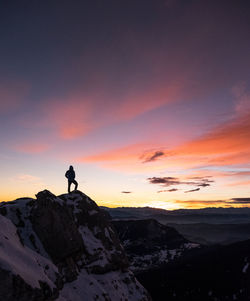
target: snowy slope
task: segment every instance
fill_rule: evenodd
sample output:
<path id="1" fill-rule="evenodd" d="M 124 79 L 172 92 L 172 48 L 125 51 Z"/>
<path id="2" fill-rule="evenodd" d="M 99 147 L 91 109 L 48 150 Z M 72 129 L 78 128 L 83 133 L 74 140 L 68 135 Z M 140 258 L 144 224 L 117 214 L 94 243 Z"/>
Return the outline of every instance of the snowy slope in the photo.
<path id="1" fill-rule="evenodd" d="M 37 199 L 22 198 L 12 202 L 0 203 L 0 300 L 16 300 L 20 301 L 31 300 L 87 301 L 96 300 L 115 300 L 147 301 L 151 299 L 147 292 L 136 279 L 133 274 L 128 268 L 128 261 L 117 235 L 106 215 L 89 197 L 79 191 L 69 194 L 65 194 L 57 197 L 46 190 L 37 194 Z"/>
<path id="2" fill-rule="evenodd" d="M 56 273 L 58 273 L 58 269 L 51 261 L 37 253 L 32 250 L 24 245 L 22 245 L 18 235 L 17 230 L 14 224 L 8 219 L 0 215 L 0 265 L 2 269 L 9 271 L 14 274 L 22 277 L 25 282 L 35 288 L 35 287 L 40 288 L 39 281 L 46 282 L 51 288 L 51 289 L 55 288 Z"/>

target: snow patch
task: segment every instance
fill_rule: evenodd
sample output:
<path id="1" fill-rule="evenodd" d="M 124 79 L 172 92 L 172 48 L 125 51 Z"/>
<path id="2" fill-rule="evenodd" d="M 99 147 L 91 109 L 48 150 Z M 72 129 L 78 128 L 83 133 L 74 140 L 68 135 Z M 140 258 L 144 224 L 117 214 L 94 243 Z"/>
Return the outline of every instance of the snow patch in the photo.
<path id="1" fill-rule="evenodd" d="M 57 300 L 58 301 L 71 301 L 94 300 L 104 301 L 111 300 L 117 300 L 126 301 L 124 300 L 136 301 L 143 300 L 143 294 L 145 291 L 143 287 L 134 279 L 132 274 L 128 272 L 124 273 L 117 271 L 107 273 L 104 275 L 96 275 L 88 274 L 84 269 L 75 282 L 65 284 Z M 133 279 L 131 282 L 131 278 Z"/>
<path id="2" fill-rule="evenodd" d="M 110 237 L 109 229 L 107 228 L 105 228 L 105 235 L 110 241 L 111 242 L 112 242 L 111 235 Z"/>
<path id="3" fill-rule="evenodd" d="M 7 213 L 6 217 L 8 217 L 17 227 L 18 225 L 18 230 L 21 237 L 24 245 L 25 245 L 29 248 L 37 252 L 43 256 L 49 259 L 50 259 L 49 255 L 48 255 L 43 246 L 40 240 L 36 234 L 33 230 L 32 224 L 29 217 L 30 217 L 30 212 L 31 208 L 29 205 L 30 200 L 31 201 L 35 201 L 32 199 L 27 199 L 19 199 L 15 201 L 5 205 L 6 210 L 7 208 Z"/>
<path id="4" fill-rule="evenodd" d="M 53 282 L 56 280 L 56 273 L 58 273 L 57 267 L 48 260 L 32 250 L 27 247 L 22 245 L 19 238 L 17 234 L 17 230 L 14 224 L 8 219 L 1 215 L 0 216 L 0 266 L 4 269 L 11 272 L 16 275 L 19 275 L 25 282 L 29 284 L 33 287 L 40 288 L 39 281 L 45 282 L 53 289 L 55 286 Z"/>
<path id="5" fill-rule="evenodd" d="M 249 265 L 248 261 L 244 266 L 242 270 L 243 273 L 246 273 L 249 266 Z"/>

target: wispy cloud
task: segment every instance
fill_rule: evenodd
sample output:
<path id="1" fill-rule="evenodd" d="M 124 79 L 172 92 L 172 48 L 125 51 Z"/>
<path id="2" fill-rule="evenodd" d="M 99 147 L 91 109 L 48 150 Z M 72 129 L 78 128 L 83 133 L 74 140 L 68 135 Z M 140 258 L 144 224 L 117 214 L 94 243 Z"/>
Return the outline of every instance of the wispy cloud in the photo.
<path id="1" fill-rule="evenodd" d="M 99 154 L 90 155 L 92 156 L 81 157 L 76 160 L 79 162 L 110 162 L 114 161 L 121 162 L 127 161 L 132 162 L 134 161 L 138 163 L 138 157 L 142 151 L 144 149 L 148 147 L 145 143 L 134 143 L 136 144 L 132 144 L 118 148 L 98 153 Z"/>
<path id="2" fill-rule="evenodd" d="M 200 183 L 202 184 L 197 184 L 197 186 L 202 187 L 207 187 L 211 185 L 212 184 L 206 183 Z"/>
<path id="3" fill-rule="evenodd" d="M 187 178 L 193 180 L 191 181 L 187 180 L 183 180 L 179 178 L 175 177 L 152 177 L 147 179 L 150 184 L 155 184 L 159 185 L 163 187 L 166 187 L 174 185 L 188 185 L 195 186 L 196 188 L 186 191 L 185 192 L 185 193 L 199 191 L 201 187 L 207 187 L 211 185 L 214 181 L 207 177 L 193 177 Z M 175 188 L 172 189 L 166 190 L 161 190 L 157 192 L 173 192 L 179 190 Z"/>
<path id="4" fill-rule="evenodd" d="M 250 204 L 250 197 L 246 198 L 232 198 L 230 201 L 230 203 L 237 204 Z"/>
<path id="5" fill-rule="evenodd" d="M 179 205 L 185 208 L 196 208 L 215 207 L 246 207 L 250 205 L 250 198 L 232 198 L 234 199 L 216 200 L 177 200 L 173 201 L 174 203 Z"/>
<path id="6" fill-rule="evenodd" d="M 155 161 L 155 160 L 160 158 L 160 157 L 164 156 L 165 153 L 162 151 L 155 151 L 154 153 L 149 155 L 150 156 L 146 156 L 146 159 L 145 157 L 143 162 L 146 163 Z"/>
<path id="7" fill-rule="evenodd" d="M 190 190 L 184 192 L 186 193 L 195 192 L 200 190 L 200 188 L 197 188 L 195 189 Z"/>
<path id="8" fill-rule="evenodd" d="M 46 99 L 39 108 L 40 114 L 37 113 L 36 120 L 29 116 L 30 123 L 35 124 L 39 127 L 44 128 L 50 128 L 62 139 L 73 139 L 81 137 L 101 128 L 126 121 L 129 121 L 143 114 L 151 111 L 167 104 L 180 100 L 183 93 L 180 80 L 168 82 L 168 85 L 160 83 L 154 83 L 147 87 L 139 88 L 135 89 L 134 87 L 129 88 L 125 91 L 121 91 L 118 99 L 110 93 L 110 88 L 108 83 L 106 86 L 101 83 L 95 82 L 89 92 L 79 91 L 73 91 L 66 96 L 59 98 Z M 97 93 L 98 87 L 100 85 L 100 89 Z"/>
<path id="9" fill-rule="evenodd" d="M 178 178 L 174 177 L 150 177 L 152 178 L 148 178 L 146 179 L 150 182 L 148 183 L 155 184 L 160 184 L 162 186 L 166 186 L 177 185 L 185 183 L 180 181 Z"/>
<path id="10" fill-rule="evenodd" d="M 194 155 L 199 157 L 203 157 L 203 163 L 204 160 L 208 163 L 212 164 L 227 165 L 238 163 L 248 162 L 249 160 L 250 138 L 249 134 L 250 132 L 250 114 L 248 113 L 227 122 L 223 125 L 219 126 L 213 130 L 199 138 L 183 145 L 174 150 L 177 155 L 182 156 L 189 156 Z"/>
<path id="11" fill-rule="evenodd" d="M 229 207 L 233 206 L 229 204 L 228 205 L 227 200 L 174 200 L 176 201 L 172 201 L 177 205 L 180 206 L 183 208 L 198 208 L 215 207 Z"/>
<path id="12" fill-rule="evenodd" d="M 175 188 L 171 188 L 173 189 L 165 190 L 161 190 L 157 191 L 157 193 L 168 192 L 175 192 L 179 190 Z"/>
<path id="13" fill-rule="evenodd" d="M 245 114 L 234 118 L 218 126 L 197 138 L 182 144 L 172 149 L 160 148 L 152 150 L 153 143 L 144 143 L 137 143 L 128 145 L 90 156 L 79 158 L 76 161 L 83 162 L 104 162 L 108 165 L 115 161 L 119 162 L 121 169 L 126 167 L 126 162 L 130 162 L 131 169 L 140 169 L 140 164 L 147 163 L 152 163 L 152 168 L 160 166 L 172 166 L 187 168 L 202 166 L 221 166 L 225 165 L 232 166 L 249 163 L 250 137 L 250 113 Z"/>

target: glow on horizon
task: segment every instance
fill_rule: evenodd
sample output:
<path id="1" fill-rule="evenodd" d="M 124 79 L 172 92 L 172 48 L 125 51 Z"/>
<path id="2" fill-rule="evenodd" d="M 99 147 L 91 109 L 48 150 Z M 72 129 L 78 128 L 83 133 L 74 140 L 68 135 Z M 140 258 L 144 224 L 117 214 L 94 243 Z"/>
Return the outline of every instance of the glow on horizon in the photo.
<path id="1" fill-rule="evenodd" d="M 46 189 L 57 195 L 65 193 L 67 188 L 65 172 L 70 164 L 75 167 L 79 189 L 88 195 L 100 205 L 115 206 L 155 207 L 167 209 L 240 206 L 250 206 L 250 51 L 249 26 L 250 12 L 244 0 L 224 2 L 210 1 L 146 1 L 141 6 L 141 1 L 111 1 L 107 4 L 97 1 L 76 1 L 73 6 L 70 2 L 62 4 L 57 1 L 41 1 L 39 9 L 32 2 L 23 8 L 21 1 L 15 9 L 11 3 L 0 4 L 1 8 L 3 33 L 0 54 L 0 139 L 0 201 L 7 201 L 26 196 L 34 197 L 37 192 Z"/>

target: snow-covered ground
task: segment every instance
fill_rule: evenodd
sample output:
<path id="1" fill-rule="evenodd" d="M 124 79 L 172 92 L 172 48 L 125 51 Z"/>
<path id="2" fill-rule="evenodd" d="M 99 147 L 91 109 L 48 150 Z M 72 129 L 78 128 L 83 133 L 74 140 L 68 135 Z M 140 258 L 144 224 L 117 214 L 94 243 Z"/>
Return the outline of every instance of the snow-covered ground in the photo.
<path id="1" fill-rule="evenodd" d="M 130 276 L 133 280 L 133 275 L 131 273 L 127 274 L 119 271 L 110 272 L 104 275 L 93 275 L 89 274 L 85 271 L 82 271 L 77 280 L 71 283 L 66 284 L 61 292 L 59 297 L 56 301 L 78 301 L 89 300 L 108 301 L 106 300 L 115 301 L 126 301 L 124 300 L 135 301 L 142 300 L 143 289 L 137 289 L 142 286 L 136 281 L 130 282 Z M 147 300 L 146 298 L 143 300 Z"/>
<path id="2" fill-rule="evenodd" d="M 58 269 L 51 261 L 37 253 L 31 249 L 22 244 L 18 235 L 17 230 L 14 224 L 8 219 L 1 215 L 0 216 L 0 264 L 1 268 L 10 272 L 15 275 L 19 275 L 23 280 L 34 288 L 40 288 L 39 281 L 46 282 L 52 289 L 55 287 L 56 273 L 58 273 Z"/>
<path id="3" fill-rule="evenodd" d="M 131 271 L 126 268 L 126 257 L 117 237 L 106 217 L 94 202 L 85 195 L 78 191 L 70 194 L 65 194 L 59 197 L 55 196 L 48 191 L 42 191 L 37 200 L 26 198 L 7 203 L 1 203 L 0 226 L 0 270 L 6 271 L 10 275 L 19 276 L 29 287 L 27 296 L 33 289 L 35 294 L 40 291 L 45 301 L 52 296 L 59 301 L 88 301 L 97 300 L 114 301 L 118 300 L 145 301 L 151 300 L 148 293 L 136 279 Z M 55 236 L 59 235 L 61 247 L 65 245 L 65 252 L 58 249 L 58 253 L 64 256 L 52 257 L 58 246 L 53 244 Z M 56 227 L 56 223 L 63 223 L 62 216 L 69 219 L 64 228 Z M 47 284 L 51 291 L 47 297 L 43 284 Z M 37 222 L 41 215 L 45 224 Z M 16 290 L 16 287 L 10 287 L 8 291 Z M 37 223 L 41 232 L 36 232 Z M 58 262 L 51 258 L 60 258 Z M 22 288 L 17 292 L 22 295 Z M 36 227 L 32 224 L 35 218 Z M 58 230 L 64 229 L 67 233 Z M 53 232 L 50 237 L 49 231 Z"/>

